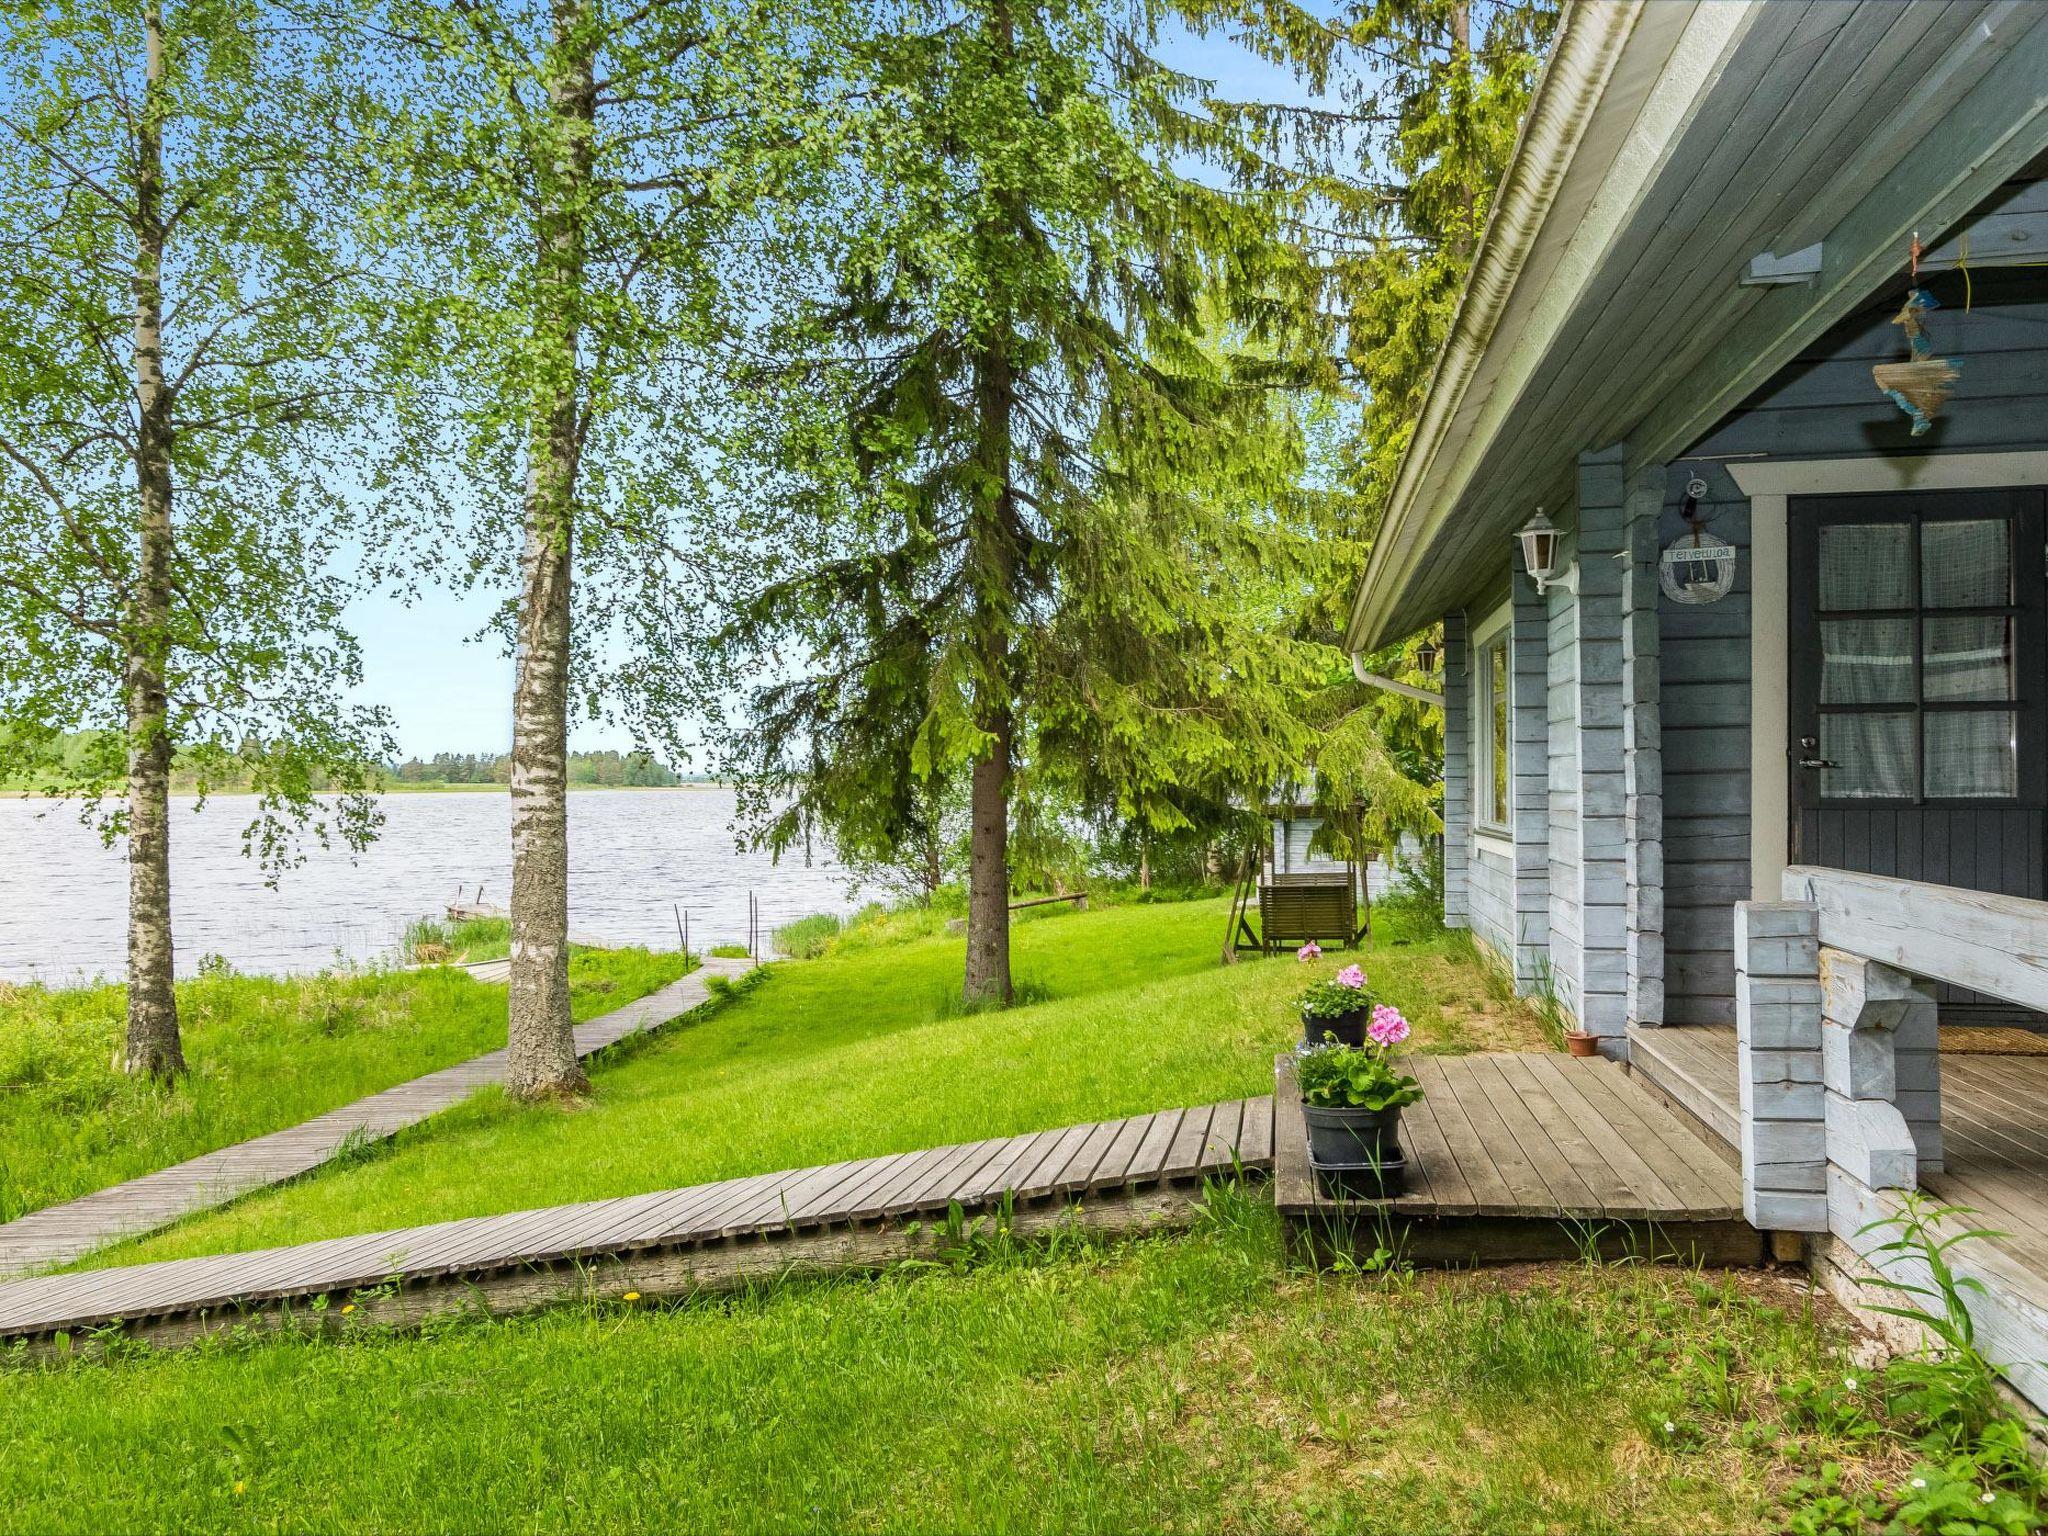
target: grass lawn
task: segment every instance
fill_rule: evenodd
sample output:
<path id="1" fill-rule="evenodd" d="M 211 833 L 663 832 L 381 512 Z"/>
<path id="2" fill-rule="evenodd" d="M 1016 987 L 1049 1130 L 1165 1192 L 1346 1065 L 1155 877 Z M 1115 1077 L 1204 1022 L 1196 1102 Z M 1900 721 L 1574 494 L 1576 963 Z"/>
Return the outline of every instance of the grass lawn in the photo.
<path id="1" fill-rule="evenodd" d="M 568 1107 L 518 1106 L 491 1092 L 401 1135 L 387 1154 L 271 1191 L 91 1260 L 120 1263 L 249 1248 L 643 1191 L 1031 1130 L 1271 1090 L 1271 1056 L 1300 1033 L 1289 1003 L 1306 969 L 1289 957 L 1219 966 L 1225 901 L 1118 907 L 1019 923 L 1014 940 L 1020 991 L 1040 1001 L 1002 1012 L 964 1013 L 958 1003 L 964 940 L 953 936 L 843 945 L 821 959 L 783 964 L 757 976 L 728 1006 L 631 1049 L 598 1072 L 595 1102 Z M 1407 1009 L 1425 1049 L 1458 1050 L 1539 1042 L 1535 1017 L 1469 956 L 1468 940 L 1387 920 L 1365 960 L 1377 994 Z M 1353 957 L 1335 953 L 1321 963 L 1327 971 Z"/>
<path id="2" fill-rule="evenodd" d="M 946 1530 L 1749 1531 L 1782 1528 L 1781 1496 L 1795 1478 L 1834 1461 L 1850 1486 L 1899 1479 L 1910 1458 L 1898 1438 L 1870 1430 L 1871 1386 L 1845 1392 L 1841 1336 L 1811 1296 L 1768 1276 L 1568 1266 L 1459 1275 L 1313 1276 L 1287 1270 L 1260 1190 L 1220 1193 L 1211 1220 L 1192 1234 L 1099 1247 L 1078 1237 L 865 1279 L 791 1284 L 669 1308 L 577 1307 L 504 1322 L 454 1318 L 420 1336 L 352 1331 L 16 1369 L 0 1394 L 0 1529 L 941 1531 Z"/>
<path id="3" fill-rule="evenodd" d="M 112 1065 L 125 1030 L 125 987 L 109 985 L 59 990 L 0 983 L 0 1221 L 286 1126 L 501 1045 L 505 1038 L 505 986 L 480 984 L 459 970 L 430 969 L 276 978 L 208 974 L 179 984 L 178 992 L 188 1075 L 169 1091 L 129 1076 Z M 579 1020 L 608 1011 L 668 983 L 684 971 L 678 954 L 630 950 L 577 952 L 571 959 L 572 1006 Z"/>

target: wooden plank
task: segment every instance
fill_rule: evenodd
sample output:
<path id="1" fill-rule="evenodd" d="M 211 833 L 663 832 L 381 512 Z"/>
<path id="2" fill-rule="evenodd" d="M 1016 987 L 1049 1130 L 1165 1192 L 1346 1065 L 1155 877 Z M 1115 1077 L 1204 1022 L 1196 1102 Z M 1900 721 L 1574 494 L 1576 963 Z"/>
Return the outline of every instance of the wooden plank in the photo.
<path id="1" fill-rule="evenodd" d="M 855 1192 L 839 1210 L 840 1220 L 865 1221 L 883 1218 L 893 1207 L 900 1194 L 939 1164 L 958 1154 L 960 1147 L 956 1144 L 906 1154 L 887 1174 Z"/>
<path id="2" fill-rule="evenodd" d="M 1448 1153 L 1470 1194 L 1471 1214 L 1512 1213 L 1520 1209 L 1517 1194 L 1483 1148 L 1482 1141 L 1449 1083 L 1440 1058 L 1415 1056 L 1404 1063 L 1422 1085 Z"/>
<path id="3" fill-rule="evenodd" d="M 1505 1055 L 1471 1057 L 1476 1072 L 1493 1076 L 1493 1100 L 1524 1153 L 1543 1180 L 1561 1212 L 1575 1216 L 1604 1216 L 1607 1204 L 1589 1183 L 1600 1165 L 1577 1128 L 1524 1072 L 1509 1073 L 1509 1065 L 1521 1068 L 1518 1057 Z"/>
<path id="4" fill-rule="evenodd" d="M 1021 1163 L 1012 1184 L 1019 1198 L 1037 1199 L 1049 1194 L 1057 1175 L 1095 1128 L 1091 1123 L 1063 1128 L 1028 1169 Z"/>
<path id="5" fill-rule="evenodd" d="M 1059 1192 L 1068 1192 L 1085 1187 L 1094 1170 L 1126 1122 L 1122 1120 L 1110 1120 L 1097 1123 L 1076 1149 L 1066 1165 L 1052 1176 L 1050 1187 Z"/>
<path id="6" fill-rule="evenodd" d="M 1240 1152 L 1248 1167 L 1270 1162 L 1273 1149 L 1273 1099 L 1268 1095 L 1250 1098 L 1245 1103 L 1244 1117 L 1239 1132 Z"/>
<path id="7" fill-rule="evenodd" d="M 1003 1150 L 969 1181 L 960 1187 L 958 1194 L 962 1202 L 996 1200 L 1013 1187 L 1012 1182 L 1016 1168 L 1037 1155 L 1044 1143 L 1057 1132 L 1043 1131 L 1010 1137 L 1004 1145 Z"/>
<path id="8" fill-rule="evenodd" d="M 1276 1057 L 1276 1083 L 1274 1099 L 1274 1131 L 1273 1170 L 1275 1206 L 1283 1213 L 1308 1211 L 1318 1203 L 1308 1156 L 1305 1125 L 1294 1073 L 1294 1059 L 1290 1053 Z"/>
<path id="9" fill-rule="evenodd" d="M 1193 1108 L 1185 1113 L 1167 1154 L 1161 1172 L 1168 1177 L 1181 1177 L 1193 1175 L 1201 1169 L 1204 1154 L 1217 1106 L 1207 1105 Z"/>
<path id="10" fill-rule="evenodd" d="M 933 1207 L 944 1208 L 957 1199 L 959 1189 L 971 1182 L 975 1175 L 999 1154 L 1007 1144 L 1007 1138 L 993 1138 L 974 1144 L 944 1173 L 914 1186 L 899 1202 L 900 1208 L 908 1210 Z"/>
<path id="11" fill-rule="evenodd" d="M 949 1186 L 964 1162 L 989 1145 L 982 1142 L 959 1143 L 948 1150 L 947 1155 L 934 1160 L 917 1173 L 897 1186 L 887 1197 L 886 1212 L 898 1213 L 916 1209 L 936 1189 Z"/>
<path id="12" fill-rule="evenodd" d="M 1235 1153 L 1242 1123 L 1244 1107 L 1243 1101 L 1226 1101 L 1216 1106 L 1203 1149 L 1201 1167 L 1206 1172 L 1230 1168 Z"/>
<path id="13" fill-rule="evenodd" d="M 1159 1116 L 1155 1114 L 1133 1117 L 1125 1121 L 1117 1136 L 1108 1147 L 1089 1180 L 1089 1188 L 1099 1190 L 1123 1183 L 1131 1163 Z"/>
<path id="14" fill-rule="evenodd" d="M 1676 1199 L 1670 1215 L 1710 1219 L 1741 1207 L 1740 1183 L 1733 1171 L 1664 1108 L 1632 1086 L 1615 1063 L 1590 1061 L 1573 1064 L 1591 1069 L 1570 1074 L 1573 1083 L 1587 1100 L 1600 1109 L 1617 1132 L 1640 1150 Z"/>
<path id="15" fill-rule="evenodd" d="M 845 1213 L 857 1207 L 866 1196 L 899 1169 L 915 1153 L 898 1153 L 863 1160 L 863 1165 L 855 1175 L 834 1188 L 816 1193 L 792 1210 L 791 1219 L 799 1224 L 843 1219 Z"/>
<path id="16" fill-rule="evenodd" d="M 1476 1205 L 1449 1149 L 1441 1126 L 1426 1096 L 1403 1112 L 1401 1142 L 1410 1163 L 1406 1188 L 1397 1203 L 1397 1210 L 1420 1212 L 1426 1211 L 1439 1217 L 1476 1214 Z"/>
<path id="17" fill-rule="evenodd" d="M 1512 1132 L 1492 1098 L 1476 1064 L 1479 1058 L 1448 1058 L 1441 1063 L 1444 1086 L 1455 1099 L 1477 1139 L 1478 1148 L 1508 1187 L 1512 1209 L 1484 1211 L 1480 1214 L 1513 1214 L 1519 1212 L 1547 1212 L 1557 1210 L 1559 1202 Z"/>
<path id="18" fill-rule="evenodd" d="M 1838 870 L 1794 866 L 1784 876 L 1785 899 L 1814 902 L 1820 913 L 1820 941 L 1823 946 L 1882 961 L 1917 976 L 1947 982 L 2038 1010 L 2048 1010 L 2048 947 L 2040 939 L 2048 929 L 2048 903 Z"/>
<path id="19" fill-rule="evenodd" d="M 1127 1180 L 1134 1183 L 1156 1179 L 1164 1166 L 1175 1135 L 1188 1110 L 1176 1109 L 1160 1112 L 1151 1117 L 1146 1136 L 1134 1154 L 1126 1173 Z"/>
<path id="20" fill-rule="evenodd" d="M 1678 1213 L 1686 1205 L 1645 1157 L 1611 1121 L 1604 1104 L 1581 1092 L 1578 1079 L 1565 1071 L 1562 1059 L 1544 1056 L 1528 1057 L 1529 1070 L 1548 1087 L 1552 1098 L 1592 1144 L 1596 1155 L 1606 1163 L 1614 1179 L 1634 1198 L 1635 1208 L 1645 1213 Z"/>

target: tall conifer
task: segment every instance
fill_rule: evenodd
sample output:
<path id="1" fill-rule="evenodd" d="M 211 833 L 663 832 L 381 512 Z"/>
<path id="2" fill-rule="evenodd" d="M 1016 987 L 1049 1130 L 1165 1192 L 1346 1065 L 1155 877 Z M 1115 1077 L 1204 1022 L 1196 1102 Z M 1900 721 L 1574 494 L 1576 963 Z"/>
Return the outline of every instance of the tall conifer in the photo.
<path id="1" fill-rule="evenodd" d="M 1171 780 L 1256 779 L 1289 744 L 1281 681 L 1297 659 L 1244 641 L 1250 612 L 1215 559 L 1243 545 L 1217 509 L 1286 485 L 1287 449 L 1276 447 L 1268 388 L 1293 376 L 1273 359 L 1287 292 L 1304 281 L 1271 197 L 1226 190 L 1237 147 L 1195 83 L 1159 62 L 1160 9 L 1069 0 L 921 0 L 889 10 L 860 64 L 865 108 L 849 126 L 844 200 L 815 260 L 837 289 L 782 328 L 767 393 L 788 497 L 741 548 L 770 554 L 769 579 L 749 581 L 720 653 L 744 675 L 750 655 L 771 657 L 745 727 L 727 736 L 728 755 L 782 845 L 816 824 L 868 846 L 917 831 L 924 783 L 960 775 L 969 786 L 967 1001 L 1009 1000 L 1009 838 L 1020 763 L 1172 821 Z"/>

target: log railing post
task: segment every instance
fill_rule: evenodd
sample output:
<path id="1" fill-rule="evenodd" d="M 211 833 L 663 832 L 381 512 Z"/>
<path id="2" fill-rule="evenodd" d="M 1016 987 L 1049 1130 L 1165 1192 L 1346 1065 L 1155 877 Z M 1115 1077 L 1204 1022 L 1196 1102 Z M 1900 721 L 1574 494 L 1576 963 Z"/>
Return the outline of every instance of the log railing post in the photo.
<path id="1" fill-rule="evenodd" d="M 1735 907 L 1739 1111 L 1745 1216 L 1753 1226 L 1766 1231 L 1825 1232 L 1827 1228 L 1828 1127 L 1823 1089 L 1822 993 L 1818 971 L 1818 911 L 1808 902 L 1749 902 Z"/>

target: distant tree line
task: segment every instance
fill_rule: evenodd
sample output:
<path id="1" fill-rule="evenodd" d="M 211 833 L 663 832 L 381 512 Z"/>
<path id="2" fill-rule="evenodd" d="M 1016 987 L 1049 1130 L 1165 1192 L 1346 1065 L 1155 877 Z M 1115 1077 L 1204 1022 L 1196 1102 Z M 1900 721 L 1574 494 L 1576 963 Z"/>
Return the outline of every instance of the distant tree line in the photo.
<path id="1" fill-rule="evenodd" d="M 648 753 L 608 750 L 569 753 L 567 759 L 568 782 L 574 785 L 612 787 L 673 787 L 690 781 Z M 463 753 L 439 752 L 424 760 L 414 757 L 392 765 L 388 775 L 399 784 L 510 784 L 513 758 L 507 753 Z"/>

